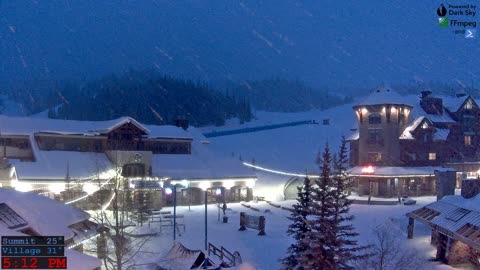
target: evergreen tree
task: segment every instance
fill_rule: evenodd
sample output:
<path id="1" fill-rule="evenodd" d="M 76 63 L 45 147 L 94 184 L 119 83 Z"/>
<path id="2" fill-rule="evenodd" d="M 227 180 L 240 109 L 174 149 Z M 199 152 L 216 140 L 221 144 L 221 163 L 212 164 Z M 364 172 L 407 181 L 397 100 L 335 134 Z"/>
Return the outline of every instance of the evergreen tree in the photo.
<path id="1" fill-rule="evenodd" d="M 367 258 L 369 255 L 364 252 L 370 247 L 368 246 L 358 246 L 357 241 L 352 239 L 360 235 L 354 231 L 354 228 L 351 223 L 354 217 L 348 213 L 352 201 L 347 198 L 347 192 L 351 182 L 346 172 L 348 164 L 346 141 L 343 136 L 338 156 L 335 156 L 333 162 L 333 189 L 334 219 L 333 230 L 335 234 L 334 250 L 337 269 L 353 270 L 351 263 L 355 261 Z"/>
<path id="2" fill-rule="evenodd" d="M 293 207 L 293 211 L 288 219 L 292 221 L 292 223 L 287 230 L 287 234 L 293 237 L 297 241 L 288 247 L 287 256 L 282 261 L 282 270 L 304 269 L 298 264 L 297 258 L 300 254 L 308 249 L 308 245 L 305 241 L 306 233 L 310 231 L 310 226 L 307 222 L 307 217 L 311 209 L 312 201 L 311 194 L 312 186 L 309 178 L 306 176 L 302 187 L 297 187 L 298 193 L 297 203 Z"/>
<path id="3" fill-rule="evenodd" d="M 297 259 L 302 268 L 306 270 L 315 270 L 320 269 L 324 270 L 337 269 L 335 255 L 335 243 L 336 245 L 335 225 L 334 192 L 332 188 L 331 156 L 329 148 L 327 144 L 323 153 L 322 157 L 321 174 L 319 179 L 315 181 L 316 186 L 312 190 L 312 197 L 313 201 L 308 220 L 312 220 L 311 230 L 307 232 L 305 237 L 302 242 L 309 247 L 300 253 Z M 303 269 L 298 267 L 295 269 Z"/>

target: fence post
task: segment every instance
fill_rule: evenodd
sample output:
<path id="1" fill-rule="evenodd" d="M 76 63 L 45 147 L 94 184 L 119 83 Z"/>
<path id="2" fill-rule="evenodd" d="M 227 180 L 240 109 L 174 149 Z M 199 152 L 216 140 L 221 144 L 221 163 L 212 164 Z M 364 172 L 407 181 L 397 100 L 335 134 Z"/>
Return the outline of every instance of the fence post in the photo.
<path id="1" fill-rule="evenodd" d="M 246 223 L 246 213 L 244 212 L 240 212 L 240 226 L 239 231 L 245 231 L 246 229 L 245 225 Z"/>
<path id="2" fill-rule="evenodd" d="M 258 235 L 262 236 L 266 235 L 265 228 L 265 218 L 264 216 L 260 216 L 259 219 L 259 231 Z"/>

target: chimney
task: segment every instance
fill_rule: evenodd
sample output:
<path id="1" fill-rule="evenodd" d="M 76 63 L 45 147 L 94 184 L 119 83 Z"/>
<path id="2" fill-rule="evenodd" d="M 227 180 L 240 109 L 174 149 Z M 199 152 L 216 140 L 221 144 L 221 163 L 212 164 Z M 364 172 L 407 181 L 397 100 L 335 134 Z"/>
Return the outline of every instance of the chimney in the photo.
<path id="1" fill-rule="evenodd" d="M 432 93 L 432 91 L 428 90 L 423 90 L 425 91 L 421 91 L 421 93 L 422 97 L 421 95 L 422 100 L 427 97 L 431 95 Z"/>
<path id="2" fill-rule="evenodd" d="M 455 193 L 456 175 L 456 171 L 452 169 L 446 168 L 442 168 L 444 169 L 439 169 L 434 171 L 435 178 L 436 184 L 437 197 L 437 201 L 442 199 L 445 196 L 450 195 L 454 195 Z"/>
<path id="3" fill-rule="evenodd" d="M 443 113 L 443 99 L 439 98 L 433 96 L 431 91 L 422 91 L 422 98 L 420 102 L 420 104 L 422 108 L 426 113 L 436 115 L 442 115 Z"/>
<path id="4" fill-rule="evenodd" d="M 175 125 L 178 127 L 180 127 L 184 129 L 185 130 L 187 130 L 189 126 L 189 124 L 188 120 L 182 117 L 180 117 L 175 120 Z"/>

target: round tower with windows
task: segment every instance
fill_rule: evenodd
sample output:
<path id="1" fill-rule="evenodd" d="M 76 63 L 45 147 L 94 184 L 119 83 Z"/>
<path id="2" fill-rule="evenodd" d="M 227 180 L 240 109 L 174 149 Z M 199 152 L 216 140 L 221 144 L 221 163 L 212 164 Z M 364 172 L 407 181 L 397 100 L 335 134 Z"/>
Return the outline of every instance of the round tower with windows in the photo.
<path id="1" fill-rule="evenodd" d="M 373 92 L 364 100 L 357 105 L 353 107 L 358 121 L 358 133 L 359 135 L 356 147 L 352 150 L 357 151 L 356 155 L 351 155 L 355 160 L 351 164 L 362 166 L 370 165 L 381 166 L 400 166 L 400 146 L 399 137 L 407 126 L 410 114 L 413 107 L 402 102 L 403 98 L 389 87 L 385 86 L 377 89 Z"/>

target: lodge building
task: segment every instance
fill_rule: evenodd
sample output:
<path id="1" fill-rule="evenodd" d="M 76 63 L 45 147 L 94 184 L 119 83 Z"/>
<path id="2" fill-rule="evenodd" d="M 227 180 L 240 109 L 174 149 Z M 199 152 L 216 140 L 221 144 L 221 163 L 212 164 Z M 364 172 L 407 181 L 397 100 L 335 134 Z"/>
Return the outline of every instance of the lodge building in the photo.
<path id="1" fill-rule="evenodd" d="M 164 191 L 167 187 L 177 185 L 177 202 L 187 204 L 203 204 L 206 189 L 209 201 L 214 202 L 219 188 L 228 202 L 252 199 L 252 189 L 257 178 L 252 170 L 244 167 L 236 158 L 219 156 L 211 151 L 208 141 L 199 131 L 192 127 L 184 120 L 178 120 L 176 126 L 166 126 L 145 125 L 128 116 L 108 121 L 82 121 L 43 119 L 24 117 L 12 117 L 0 115 L 0 186 L 14 188 L 21 191 L 33 191 L 68 202 L 93 194 L 98 190 L 98 185 L 108 184 L 112 178 L 120 177 L 128 183 L 128 188 L 149 193 L 151 207 L 159 207 L 171 201 Z"/>
<path id="2" fill-rule="evenodd" d="M 454 97 L 439 98 L 434 96 L 431 91 L 423 91 L 420 97 L 403 97 L 388 87 L 383 87 L 374 91 L 368 97 L 353 108 L 357 119 L 358 126 L 352 130 L 353 134 L 349 137 L 350 147 L 350 174 L 354 177 L 355 188 L 359 195 L 367 195 L 393 197 L 407 195 L 432 195 L 437 193 L 438 180 L 447 167 L 457 171 L 457 187 L 459 187 L 461 178 L 477 176 L 476 172 L 480 169 L 480 152 L 479 143 L 480 121 L 480 110 L 474 99 L 464 93 L 458 94 Z"/>

